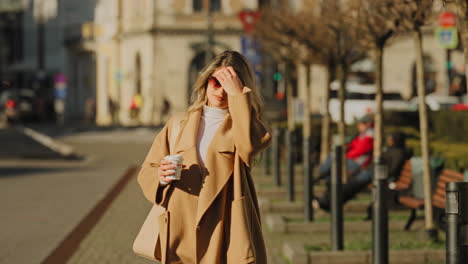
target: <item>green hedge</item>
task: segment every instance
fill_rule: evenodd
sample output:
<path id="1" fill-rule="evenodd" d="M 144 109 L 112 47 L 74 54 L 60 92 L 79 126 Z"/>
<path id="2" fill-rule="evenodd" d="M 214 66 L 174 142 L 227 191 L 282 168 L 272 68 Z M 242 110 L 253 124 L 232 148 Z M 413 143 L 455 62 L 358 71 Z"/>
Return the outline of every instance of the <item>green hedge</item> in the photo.
<path id="1" fill-rule="evenodd" d="M 446 140 L 450 142 L 468 142 L 468 111 L 459 111 L 441 110 L 443 111 L 432 112 L 430 117 L 431 121 L 431 125 L 432 131 L 436 138 Z"/>
<path id="2" fill-rule="evenodd" d="M 435 112 L 429 112 L 429 130 L 430 152 L 430 156 L 439 156 L 445 158 L 445 167 L 456 170 L 468 169 L 468 111 L 459 111 L 444 110 Z M 384 136 L 392 132 L 397 131 L 405 132 L 408 136 L 408 147 L 412 149 L 415 156 L 421 156 L 419 132 L 419 119 L 418 112 L 390 112 L 386 111 L 384 114 Z M 320 119 L 312 118 L 312 132 L 314 149 L 319 150 L 321 126 Z M 298 124 L 296 127 L 297 142 L 298 146 L 302 145 L 302 133 L 301 129 L 302 125 Z M 351 125 L 346 128 L 348 137 L 356 134 L 357 130 L 355 125 Z M 331 134 L 337 133 L 336 123 L 332 123 L 331 130 Z M 284 121 L 276 124 L 285 129 L 288 123 Z M 300 147 L 297 151 L 297 156 L 300 160 L 301 153 Z"/>

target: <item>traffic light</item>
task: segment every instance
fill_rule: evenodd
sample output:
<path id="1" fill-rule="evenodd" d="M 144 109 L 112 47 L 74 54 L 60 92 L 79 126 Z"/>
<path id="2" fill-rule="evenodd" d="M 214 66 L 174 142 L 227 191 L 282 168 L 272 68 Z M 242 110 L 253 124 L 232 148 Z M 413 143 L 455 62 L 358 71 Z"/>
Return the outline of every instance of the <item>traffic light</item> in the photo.
<path id="1" fill-rule="evenodd" d="M 278 100 L 282 100 L 283 99 L 285 95 L 283 87 L 282 87 L 279 85 L 281 80 L 283 79 L 283 74 L 277 71 L 273 74 L 274 86 L 275 96 Z"/>
<path id="2" fill-rule="evenodd" d="M 283 77 L 281 73 L 279 72 L 275 72 L 273 75 L 273 79 L 277 82 L 279 82 Z"/>

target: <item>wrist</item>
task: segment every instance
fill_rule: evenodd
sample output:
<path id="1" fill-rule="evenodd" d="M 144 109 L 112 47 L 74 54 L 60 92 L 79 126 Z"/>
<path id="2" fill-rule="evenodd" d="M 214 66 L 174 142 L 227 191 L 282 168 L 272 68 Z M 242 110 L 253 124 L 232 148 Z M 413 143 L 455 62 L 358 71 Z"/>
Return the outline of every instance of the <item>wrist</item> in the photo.
<path id="1" fill-rule="evenodd" d="M 234 92 L 230 91 L 232 92 L 228 93 L 228 96 L 234 96 L 242 94 L 245 94 L 251 91 L 251 89 L 245 86 L 242 88 L 240 88 Z"/>
<path id="2" fill-rule="evenodd" d="M 160 181 L 159 182 L 161 187 L 163 187 L 169 185 L 170 182 L 166 182 L 160 179 Z"/>

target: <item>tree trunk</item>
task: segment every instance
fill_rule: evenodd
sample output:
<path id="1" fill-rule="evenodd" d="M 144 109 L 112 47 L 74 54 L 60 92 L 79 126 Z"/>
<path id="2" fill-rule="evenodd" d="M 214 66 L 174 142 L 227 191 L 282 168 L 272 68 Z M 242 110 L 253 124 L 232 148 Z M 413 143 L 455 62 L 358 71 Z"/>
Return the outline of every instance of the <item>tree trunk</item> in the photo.
<path id="1" fill-rule="evenodd" d="M 329 155 L 330 147 L 330 115 L 329 110 L 330 90 L 330 86 L 332 74 L 333 69 L 332 66 L 328 66 L 326 74 L 326 85 L 323 98 L 324 102 L 323 111 L 322 125 L 321 134 L 321 146 L 320 161 L 321 163 L 325 161 Z"/>
<path id="2" fill-rule="evenodd" d="M 374 120 L 375 118 L 374 131 L 374 150 L 373 148 L 374 161 L 380 160 L 382 149 L 383 125 L 383 45 L 378 45 L 375 49 L 375 54 L 376 76 L 376 91 L 375 102 L 376 106 Z"/>
<path id="3" fill-rule="evenodd" d="M 346 77 L 346 70 L 344 65 L 340 64 L 338 67 L 339 88 L 338 94 L 340 105 L 340 115 L 338 125 L 339 139 L 339 143 L 342 147 L 342 156 L 341 154 L 342 160 L 342 182 L 344 185 L 347 181 L 346 154 L 345 156 L 346 150 L 346 130 L 344 113 L 345 111 L 345 103 Z"/>
<path id="4" fill-rule="evenodd" d="M 426 230 L 433 230 L 434 228 L 432 206 L 431 200 L 432 192 L 431 179 L 429 163 L 428 129 L 427 112 L 425 101 L 425 77 L 423 56 L 422 35 L 420 30 L 414 32 L 414 39 L 416 48 L 417 86 L 418 100 L 419 110 L 420 128 L 421 150 L 423 162 L 423 172 L 424 194 L 425 225 Z"/>

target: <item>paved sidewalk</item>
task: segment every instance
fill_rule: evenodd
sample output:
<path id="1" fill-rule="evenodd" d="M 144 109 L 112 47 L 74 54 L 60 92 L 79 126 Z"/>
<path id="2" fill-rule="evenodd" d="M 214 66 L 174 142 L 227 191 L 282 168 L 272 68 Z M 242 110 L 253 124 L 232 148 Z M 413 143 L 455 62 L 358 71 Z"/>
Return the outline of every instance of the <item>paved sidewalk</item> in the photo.
<path id="1" fill-rule="evenodd" d="M 132 177 L 127 185 L 114 201 L 97 224 L 82 242 L 79 248 L 71 258 L 68 263 L 78 264 L 101 263 L 135 263 L 133 264 L 156 263 L 137 256 L 132 251 L 133 241 L 137 234 L 139 229 L 151 207 L 151 205 L 142 195 L 135 177 Z"/>

